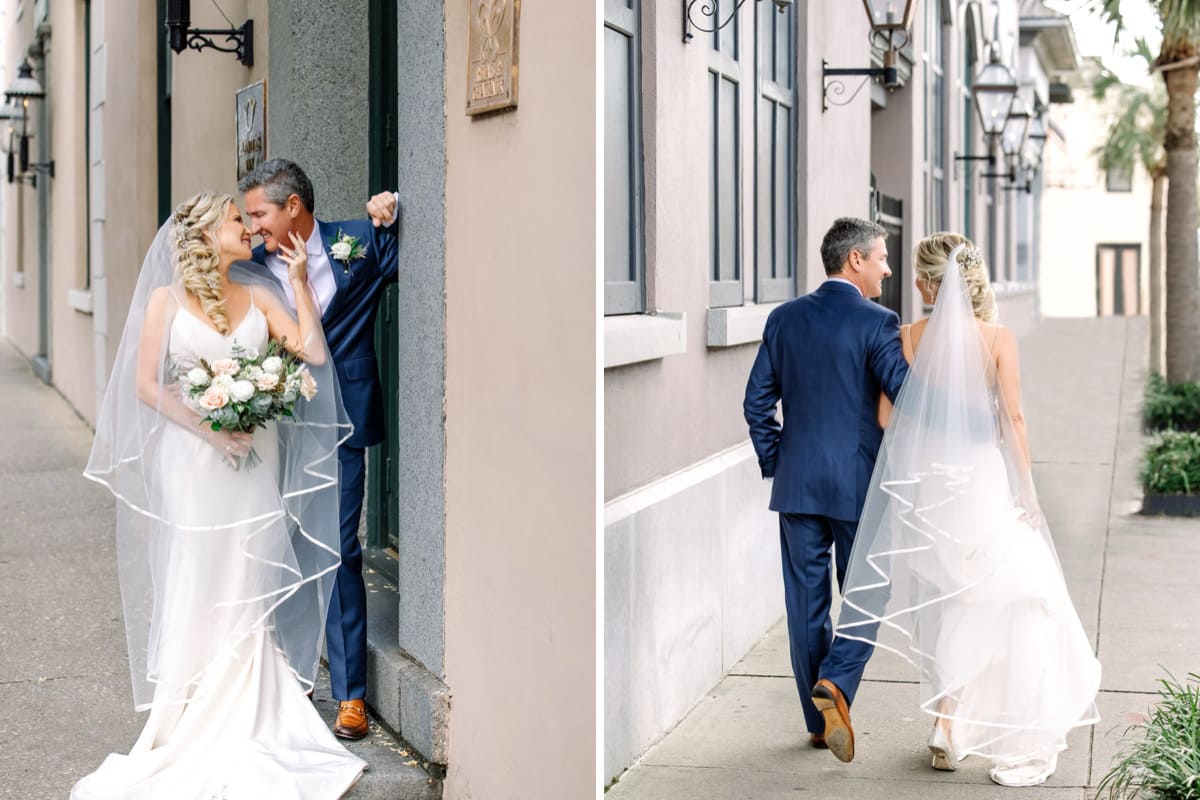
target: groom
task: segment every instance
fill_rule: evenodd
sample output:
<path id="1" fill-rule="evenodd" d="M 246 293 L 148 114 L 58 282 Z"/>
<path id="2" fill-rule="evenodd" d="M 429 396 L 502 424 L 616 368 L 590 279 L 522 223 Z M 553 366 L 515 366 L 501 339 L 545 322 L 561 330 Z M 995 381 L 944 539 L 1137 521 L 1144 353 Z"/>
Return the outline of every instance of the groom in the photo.
<path id="1" fill-rule="evenodd" d="M 827 278 L 815 291 L 781 305 L 769 314 L 746 389 L 743 409 L 764 478 L 774 478 L 769 508 L 779 513 L 785 597 L 792 665 L 812 746 L 829 749 L 844 763 L 854 758 L 854 736 L 848 711 L 872 649 L 870 645 L 840 637 L 832 641 L 830 561 L 832 548 L 840 588 L 844 578 L 858 521 L 882 437 L 877 415 L 881 390 L 894 400 L 909 369 L 902 353 L 897 314 L 869 300 L 882 294 L 882 280 L 889 276 L 885 228 L 857 218 L 839 218 L 823 237 L 821 255 Z M 776 405 L 782 400 L 784 425 L 776 419 Z"/>
<path id="2" fill-rule="evenodd" d="M 389 192 L 374 196 L 366 206 L 371 219 L 325 222 L 314 218 L 314 191 L 305 171 L 291 161 L 277 158 L 262 162 L 239 182 L 252 234 L 261 236 L 264 242 L 252 251 L 253 261 L 266 266 L 280 281 L 294 308 L 286 264 L 278 253 L 280 246 L 290 246 L 288 232 L 295 232 L 307 242 L 309 287 L 315 299 L 339 381 L 343 405 L 354 427 L 352 436 L 339 449 L 341 562 L 336 578 L 326 624 L 326 644 L 333 696 L 340 704 L 333 732 L 342 739 L 360 739 L 369 732 L 365 704 L 367 660 L 366 625 L 366 594 L 362 574 L 362 553 L 358 535 L 364 488 L 365 449 L 384 439 L 384 412 L 374 346 L 375 319 L 380 299 L 388 284 L 398 280 L 397 196 Z"/>

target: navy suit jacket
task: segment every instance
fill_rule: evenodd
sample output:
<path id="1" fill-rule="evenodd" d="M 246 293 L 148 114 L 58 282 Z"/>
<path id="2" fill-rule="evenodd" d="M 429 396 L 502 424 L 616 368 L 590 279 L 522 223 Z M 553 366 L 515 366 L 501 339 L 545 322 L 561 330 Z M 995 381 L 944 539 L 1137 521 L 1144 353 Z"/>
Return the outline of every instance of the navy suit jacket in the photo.
<path id="1" fill-rule="evenodd" d="M 375 228 L 369 220 L 352 220 L 333 222 L 317 221 L 336 284 L 336 291 L 324 312 L 321 321 L 339 379 L 343 404 L 355 429 L 347 444 L 354 447 L 366 447 L 382 442 L 385 434 L 382 395 L 374 344 L 375 322 L 380 299 L 388 284 L 398 279 L 398 258 L 397 225 Z M 358 239 L 365 246 L 365 255 L 349 264 L 348 271 L 330 253 L 330 248 L 340 232 Z M 252 252 L 253 261 L 266 266 L 266 251 L 262 244 Z"/>
<path id="2" fill-rule="evenodd" d="M 774 477 L 770 507 L 773 511 L 819 515 L 850 522 L 859 518 L 883 433 L 878 423 L 878 404 L 881 390 L 894 400 L 908 371 L 901 346 L 898 315 L 864 298 L 853 285 L 829 280 L 811 293 L 782 304 L 767 317 L 761 345 L 747 383 L 743 410 L 764 478 Z M 783 425 L 776 419 L 776 405 L 782 399 Z"/>

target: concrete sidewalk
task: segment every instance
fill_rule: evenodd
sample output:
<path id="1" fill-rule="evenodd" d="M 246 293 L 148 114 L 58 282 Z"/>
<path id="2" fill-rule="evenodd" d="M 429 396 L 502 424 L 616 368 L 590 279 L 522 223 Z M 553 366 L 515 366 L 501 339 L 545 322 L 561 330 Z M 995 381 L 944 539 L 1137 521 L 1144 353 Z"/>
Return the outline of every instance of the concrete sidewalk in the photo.
<path id="1" fill-rule="evenodd" d="M 146 719 L 133 711 L 125 635 L 115 562 L 114 503 L 109 491 L 81 476 L 91 446 L 92 432 L 58 393 L 36 380 L 26 360 L 0 339 L 0 709 L 0 798 L 63 800 L 76 780 L 95 769 L 109 752 L 128 752 Z M 423 772 L 414 755 L 373 721 L 371 736 L 347 746 L 371 765 L 347 800 L 432 800 L 441 796 L 440 783 Z M 327 672 L 315 692 L 319 709 L 329 722 L 336 711 L 329 694 Z"/>
<path id="2" fill-rule="evenodd" d="M 607 793 L 608 800 L 759 800 L 798 796 L 838 800 L 856 798 L 1042 798 L 1046 800 L 1080 800 L 1094 796 L 1094 787 L 1107 770 L 1123 730 L 1150 706 L 1163 666 L 1180 678 L 1200 667 L 1200 589 L 1194 577 L 1200 558 L 1200 521 L 1139 517 L 1138 471 L 1142 448 L 1139 413 L 1145 376 L 1147 325 L 1142 317 L 1046 321 L 1021 341 L 1024 400 L 1038 489 L 1075 605 L 1103 663 L 1100 724 L 1072 732 L 1056 773 L 1042 788 L 1010 789 L 991 784 L 981 759 L 968 759 L 954 774 L 932 771 L 925 745 L 931 719 L 917 711 L 916 672 L 898 657 L 883 651 L 872 660 L 852 711 L 856 734 L 856 761 L 843 765 L 827 752 L 810 749 L 789 663 L 786 629 L 782 621 L 669 733 Z"/>

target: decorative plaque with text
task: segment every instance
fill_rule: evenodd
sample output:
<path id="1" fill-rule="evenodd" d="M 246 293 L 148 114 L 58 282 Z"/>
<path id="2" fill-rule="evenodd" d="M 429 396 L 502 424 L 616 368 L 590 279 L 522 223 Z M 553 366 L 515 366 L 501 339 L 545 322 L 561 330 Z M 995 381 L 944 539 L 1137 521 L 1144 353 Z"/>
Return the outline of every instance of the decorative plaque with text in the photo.
<path id="1" fill-rule="evenodd" d="M 469 21 L 466 114 L 471 115 L 517 106 L 518 72 L 518 41 L 520 0 L 469 0 Z"/>
<path id="2" fill-rule="evenodd" d="M 236 91 L 236 126 L 237 176 L 239 180 L 266 158 L 266 96 L 265 81 L 260 81 Z"/>

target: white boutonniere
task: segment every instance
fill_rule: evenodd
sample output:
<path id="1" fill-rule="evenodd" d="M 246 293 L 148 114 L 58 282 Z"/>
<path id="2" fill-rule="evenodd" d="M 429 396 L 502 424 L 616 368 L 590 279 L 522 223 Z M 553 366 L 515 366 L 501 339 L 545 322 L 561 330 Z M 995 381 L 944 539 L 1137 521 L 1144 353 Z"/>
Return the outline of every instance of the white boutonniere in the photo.
<path id="1" fill-rule="evenodd" d="M 351 263 L 366 256 L 366 248 L 357 237 L 349 236 L 339 229 L 337 237 L 330 244 L 330 254 L 332 258 L 342 264 L 344 273 L 349 276 Z"/>

